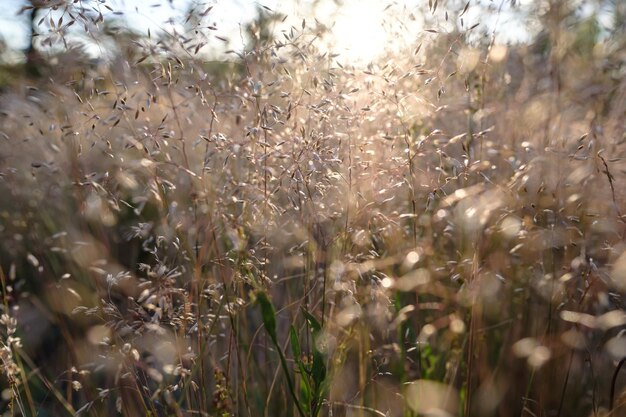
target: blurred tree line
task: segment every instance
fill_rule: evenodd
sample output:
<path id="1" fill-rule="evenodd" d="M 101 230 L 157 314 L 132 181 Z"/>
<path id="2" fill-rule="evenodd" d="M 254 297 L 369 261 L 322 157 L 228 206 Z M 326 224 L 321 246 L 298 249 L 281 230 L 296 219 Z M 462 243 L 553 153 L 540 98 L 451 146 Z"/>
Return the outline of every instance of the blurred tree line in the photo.
<path id="1" fill-rule="evenodd" d="M 481 16 L 498 16 L 504 8 L 521 21 L 530 35 L 531 52 L 553 62 L 572 54 L 587 60 L 595 60 L 602 49 L 601 55 L 613 58 L 612 66 L 621 65 L 626 41 L 626 2 L 619 0 L 545 0 L 521 3 L 516 0 L 482 1 L 449 0 L 439 1 L 427 0 L 431 12 L 446 10 L 466 10 L 470 8 L 480 8 Z M 137 56 L 145 54 L 145 44 L 140 41 L 149 35 L 136 33 L 122 21 L 115 19 L 117 13 L 106 2 L 62 0 L 27 0 L 19 12 L 28 28 L 28 45 L 23 52 L 22 64 L 12 65 L 5 61 L 3 67 L 16 67 L 29 76 L 39 76 L 52 57 L 63 54 L 64 48 L 53 48 L 59 44 L 71 48 L 73 57 L 82 52 L 83 58 L 74 60 L 73 64 L 89 61 L 90 57 L 84 52 L 88 44 L 101 43 L 108 55 L 124 53 Z M 186 50 L 179 58 L 196 58 L 199 50 L 210 44 L 214 48 L 220 48 L 219 42 L 211 44 L 207 33 L 216 28 L 205 22 L 211 8 L 210 3 L 195 1 L 190 3 L 186 14 L 184 35 L 178 38 L 178 46 Z M 257 5 L 256 17 L 244 25 L 247 52 L 274 40 L 274 29 L 277 22 L 284 20 L 286 16 Z M 498 30 L 501 34 L 504 28 L 490 28 L 481 24 L 482 36 L 472 38 L 472 42 L 484 43 L 487 48 Z M 154 45 L 172 45 L 172 40 L 160 33 L 153 33 Z M 103 17 L 107 13 L 114 13 L 113 19 Z M 327 29 L 333 22 L 321 22 Z M 425 19 L 429 19 L 429 12 L 425 11 Z M 315 10 L 318 0 L 310 10 Z M 4 49 L 9 47 L 4 43 Z"/>

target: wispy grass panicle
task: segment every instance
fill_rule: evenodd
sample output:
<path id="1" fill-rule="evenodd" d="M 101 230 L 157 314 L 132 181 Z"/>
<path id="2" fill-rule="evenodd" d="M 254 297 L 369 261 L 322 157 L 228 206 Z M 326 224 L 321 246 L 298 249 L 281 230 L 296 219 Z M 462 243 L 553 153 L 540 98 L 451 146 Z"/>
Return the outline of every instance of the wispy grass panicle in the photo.
<path id="1" fill-rule="evenodd" d="M 625 37 L 606 22 L 624 11 L 605 1 L 592 17 L 579 1 L 486 3 L 430 1 L 424 10 L 411 6 L 363 4 L 355 17 L 317 3 L 300 16 L 260 5 L 254 20 L 241 26 L 242 47 L 219 19 L 221 3 L 196 1 L 159 30 L 142 34 L 108 22 L 115 2 L 106 1 L 31 3 L 41 21 L 35 45 L 46 57 L 37 77 L 20 73 L 21 64 L 0 66 L 0 273 L 3 305 L 0 312 L 1 408 L 8 415 L 78 415 L 361 416 L 606 415 L 623 409 L 623 376 L 612 372 L 625 356 L 623 295 L 626 285 L 624 181 Z M 334 39 L 347 23 L 375 48 L 377 36 L 387 36 L 388 50 L 356 57 L 358 39 Z M 506 41 L 516 23 L 529 40 Z M 360 22 L 380 22 L 360 32 Z"/>

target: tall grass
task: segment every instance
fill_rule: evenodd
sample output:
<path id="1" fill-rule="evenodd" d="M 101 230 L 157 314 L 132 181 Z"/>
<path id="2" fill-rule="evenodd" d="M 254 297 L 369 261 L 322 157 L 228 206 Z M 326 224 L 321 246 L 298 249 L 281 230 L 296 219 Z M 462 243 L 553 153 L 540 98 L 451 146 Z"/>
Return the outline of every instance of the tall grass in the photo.
<path id="1" fill-rule="evenodd" d="M 319 23 L 303 22 L 271 37 L 265 30 L 252 30 L 248 48 L 231 62 L 208 62 L 197 55 L 202 40 L 175 33 L 149 38 L 119 36 L 107 61 L 90 64 L 78 49 L 57 51 L 40 78 L 19 78 L 5 85 L 0 101 L 0 273 L 2 285 L 2 407 L 6 415 L 299 416 L 491 416 L 621 416 L 624 375 L 612 373 L 626 352 L 623 292 L 626 287 L 624 172 L 626 89 L 624 66 L 625 36 L 585 43 L 584 26 L 555 13 L 570 2 L 552 2 L 535 42 L 506 46 L 470 21 L 453 29 L 424 31 L 411 47 L 364 66 L 352 65 L 331 54 L 317 41 L 327 30 Z M 460 19 L 468 9 L 453 3 L 430 6 L 428 23 Z M 96 36 L 100 16 L 72 14 Z M 200 15 L 191 13 L 197 36 L 213 36 Z M 257 24 L 278 25 L 268 10 L 261 10 Z M 62 36 L 56 14 L 49 36 Z M 75 9 L 67 5 L 66 23 Z"/>

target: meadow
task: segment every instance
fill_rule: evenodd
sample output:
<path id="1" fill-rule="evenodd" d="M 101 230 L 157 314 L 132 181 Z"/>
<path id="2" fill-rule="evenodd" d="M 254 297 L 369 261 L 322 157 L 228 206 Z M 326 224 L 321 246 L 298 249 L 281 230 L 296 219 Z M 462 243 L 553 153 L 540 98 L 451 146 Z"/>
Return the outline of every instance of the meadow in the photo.
<path id="1" fill-rule="evenodd" d="M 626 371 L 619 372 L 626 356 L 626 199 L 622 191 L 626 183 L 626 12 L 620 1 L 593 1 L 594 13 L 582 13 L 583 2 L 571 0 L 527 2 L 421 1 L 417 18 L 395 3 L 386 10 L 398 31 L 418 20 L 423 26 L 415 39 L 366 63 L 349 62 L 323 46 L 333 26 L 310 17 L 293 21 L 279 11 L 259 6 L 256 18 L 242 28 L 247 47 L 210 60 L 202 52 L 228 40 L 212 20 L 210 2 L 195 2 L 176 30 L 142 35 L 112 23 L 99 2 L 81 1 L 38 5 L 38 57 L 0 65 L 0 392 L 2 416 L 373 416 L 626 416 Z M 485 22 L 506 12 L 528 14 L 529 41 L 502 42 Z M 86 51 L 94 43 L 107 54 L 96 59 Z"/>

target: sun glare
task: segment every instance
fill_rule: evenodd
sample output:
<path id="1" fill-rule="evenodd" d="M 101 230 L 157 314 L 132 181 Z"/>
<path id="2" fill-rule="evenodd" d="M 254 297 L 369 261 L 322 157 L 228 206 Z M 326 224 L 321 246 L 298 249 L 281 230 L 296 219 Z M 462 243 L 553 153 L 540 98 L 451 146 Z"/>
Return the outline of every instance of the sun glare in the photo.
<path id="1" fill-rule="evenodd" d="M 334 17 L 335 21 L 331 29 L 332 37 L 331 46 L 336 53 L 345 60 L 358 64 L 368 63 L 383 53 L 389 41 L 389 35 L 384 26 L 383 5 L 376 1 L 364 1 L 353 0 L 345 2 L 339 9 Z"/>

